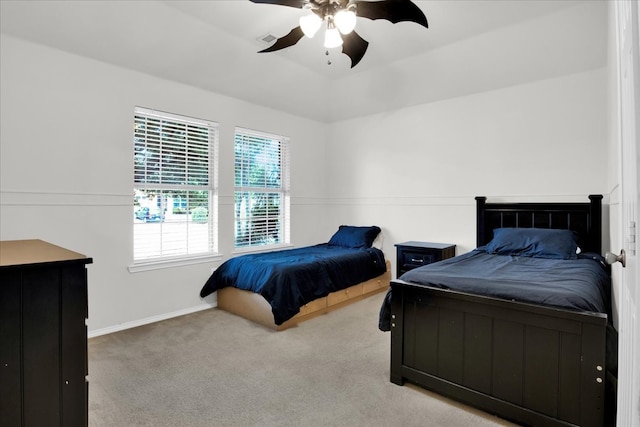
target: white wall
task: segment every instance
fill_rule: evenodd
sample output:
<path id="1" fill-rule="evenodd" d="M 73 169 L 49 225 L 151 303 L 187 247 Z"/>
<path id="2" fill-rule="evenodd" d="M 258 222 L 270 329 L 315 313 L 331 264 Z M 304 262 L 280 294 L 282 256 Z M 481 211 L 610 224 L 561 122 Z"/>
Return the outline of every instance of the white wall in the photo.
<path id="1" fill-rule="evenodd" d="M 69 54 L 2 35 L 0 42 L 1 133 L 0 140 L 0 240 L 38 238 L 90 256 L 95 262 L 89 266 L 89 333 L 199 308 L 204 302 L 197 296 L 213 265 L 203 264 L 131 274 L 126 267 L 132 263 L 132 130 L 134 105 L 216 121 L 220 124 L 220 217 L 219 250 L 226 257 L 231 255 L 233 244 L 233 132 L 236 125 L 291 137 L 292 152 L 292 233 L 294 245 L 310 244 L 325 238 L 316 224 L 321 223 L 325 189 L 325 125 L 201 90 Z"/>
<path id="2" fill-rule="evenodd" d="M 458 254 L 475 248 L 475 195 L 484 195 L 495 201 L 505 198 L 512 200 L 557 200 L 588 201 L 587 194 L 608 194 L 606 70 L 599 69 L 403 109 L 333 124 L 329 131 L 328 154 L 333 166 L 329 184 L 331 197 L 330 226 L 340 223 L 344 218 L 381 225 L 385 232 L 385 251 L 390 258 L 396 257 L 393 244 L 406 240 L 423 240 L 458 244 Z"/>

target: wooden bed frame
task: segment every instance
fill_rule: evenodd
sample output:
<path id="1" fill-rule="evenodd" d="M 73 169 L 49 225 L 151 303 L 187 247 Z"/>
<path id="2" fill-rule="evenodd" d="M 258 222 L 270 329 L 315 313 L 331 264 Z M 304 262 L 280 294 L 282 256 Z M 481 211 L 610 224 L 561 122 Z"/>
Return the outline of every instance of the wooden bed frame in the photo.
<path id="1" fill-rule="evenodd" d="M 391 309 L 391 382 L 400 385 L 407 381 L 496 415 L 525 425 L 546 426 L 603 426 L 605 413 L 605 365 L 607 314 L 580 312 L 510 301 L 423 286 L 393 279 Z M 493 228 L 512 227 L 567 228 L 578 232 L 578 243 L 583 252 L 601 253 L 601 195 L 590 195 L 588 203 L 486 203 L 486 197 L 477 197 L 477 247 L 491 241 Z"/>
<path id="2" fill-rule="evenodd" d="M 257 293 L 230 287 L 221 288 L 217 292 L 217 303 L 219 308 L 237 315 L 272 329 L 279 331 L 295 326 L 302 322 L 361 300 L 374 294 L 388 290 L 390 283 L 390 263 L 386 260 L 386 271 L 381 275 L 364 282 L 330 294 L 326 296 L 315 300 L 303 306 L 297 315 L 280 325 L 275 324 L 271 306 L 263 296 Z"/>

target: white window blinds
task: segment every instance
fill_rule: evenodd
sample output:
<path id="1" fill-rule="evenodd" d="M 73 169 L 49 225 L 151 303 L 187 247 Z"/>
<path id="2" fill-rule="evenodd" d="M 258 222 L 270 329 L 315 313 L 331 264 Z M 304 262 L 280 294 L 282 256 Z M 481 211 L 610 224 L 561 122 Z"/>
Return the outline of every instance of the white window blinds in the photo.
<path id="1" fill-rule="evenodd" d="M 235 248 L 246 248 L 285 244 L 289 242 L 289 164 L 288 139 L 284 137 L 238 128 L 235 133 L 235 190 L 234 199 L 235 221 Z"/>
<path id="2" fill-rule="evenodd" d="M 217 152 L 217 124 L 210 122 L 136 107 L 134 114 L 134 261 L 183 257 L 213 253 L 216 222 L 214 165 Z"/>

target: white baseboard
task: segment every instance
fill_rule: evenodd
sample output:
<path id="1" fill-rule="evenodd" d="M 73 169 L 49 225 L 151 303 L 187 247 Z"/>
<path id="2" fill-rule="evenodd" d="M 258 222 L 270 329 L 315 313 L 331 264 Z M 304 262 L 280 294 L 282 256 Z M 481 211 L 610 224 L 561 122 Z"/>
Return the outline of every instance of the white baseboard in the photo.
<path id="1" fill-rule="evenodd" d="M 88 338 L 92 338 L 128 329 L 153 323 L 164 320 L 200 311 L 212 308 L 217 307 L 217 303 L 213 302 L 211 303 L 206 303 L 173 312 L 146 318 L 124 323 L 114 326 L 91 331 L 88 332 Z"/>

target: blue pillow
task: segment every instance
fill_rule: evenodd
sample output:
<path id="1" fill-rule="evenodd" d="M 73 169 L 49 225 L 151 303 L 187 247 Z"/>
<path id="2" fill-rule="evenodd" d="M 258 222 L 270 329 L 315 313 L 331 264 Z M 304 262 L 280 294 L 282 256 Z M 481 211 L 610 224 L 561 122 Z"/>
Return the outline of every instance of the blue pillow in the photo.
<path id="1" fill-rule="evenodd" d="M 369 248 L 381 230 L 378 226 L 351 226 L 341 225 L 336 233 L 333 235 L 328 243 L 329 245 L 353 248 Z"/>
<path id="2" fill-rule="evenodd" d="M 522 228 L 498 228 L 494 230 L 493 238 L 485 247 L 486 252 L 490 254 L 522 256 L 555 259 L 577 259 L 576 251 L 577 245 L 572 230 L 560 229 Z"/>

